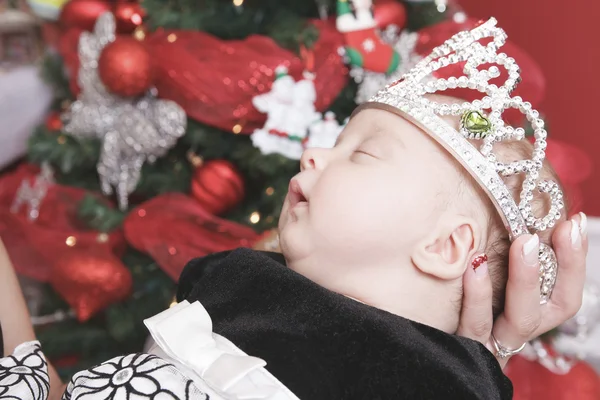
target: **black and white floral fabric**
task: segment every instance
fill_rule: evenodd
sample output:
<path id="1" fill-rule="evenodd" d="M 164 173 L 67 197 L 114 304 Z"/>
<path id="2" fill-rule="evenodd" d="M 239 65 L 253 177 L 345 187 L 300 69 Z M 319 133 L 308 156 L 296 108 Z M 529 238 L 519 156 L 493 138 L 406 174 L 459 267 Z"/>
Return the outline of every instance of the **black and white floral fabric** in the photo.
<path id="1" fill-rule="evenodd" d="M 185 377 L 176 367 L 153 355 L 145 354 L 132 354 L 122 357 L 117 357 L 91 369 L 76 374 L 70 382 L 62 400 L 90 399 L 159 400 L 210 400 L 209 396 L 197 388 L 193 381 Z"/>
<path id="2" fill-rule="evenodd" d="M 0 399 L 30 400 L 46 400 L 49 392 L 49 378 L 47 370 L 47 363 L 38 341 L 24 343 L 17 347 L 12 355 L 0 359 Z"/>

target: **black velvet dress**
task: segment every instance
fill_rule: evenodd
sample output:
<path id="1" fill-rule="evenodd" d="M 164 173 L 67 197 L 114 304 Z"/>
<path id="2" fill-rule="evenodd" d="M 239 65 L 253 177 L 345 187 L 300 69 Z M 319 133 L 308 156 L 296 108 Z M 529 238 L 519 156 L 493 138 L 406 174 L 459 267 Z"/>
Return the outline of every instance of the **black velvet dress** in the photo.
<path id="1" fill-rule="evenodd" d="M 480 343 L 443 332 L 352 300 L 328 290 L 287 268 L 279 254 L 239 249 L 191 261 L 186 267 L 180 279 L 178 300 L 200 301 L 212 318 L 214 332 L 226 337 L 248 354 L 261 358 L 267 362 L 266 368 L 302 400 L 383 399 L 512 399 L 512 385 L 491 353 Z"/>

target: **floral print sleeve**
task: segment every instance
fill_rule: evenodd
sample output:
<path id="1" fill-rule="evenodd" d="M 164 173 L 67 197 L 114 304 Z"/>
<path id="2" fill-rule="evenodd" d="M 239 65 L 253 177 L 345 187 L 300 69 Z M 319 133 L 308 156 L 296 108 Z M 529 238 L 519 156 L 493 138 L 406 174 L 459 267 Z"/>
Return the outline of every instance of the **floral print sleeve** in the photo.
<path id="1" fill-rule="evenodd" d="M 88 370 L 79 372 L 72 378 L 62 399 L 67 400 L 123 399 L 152 400 L 210 400 L 209 395 L 197 388 L 193 381 L 184 376 L 175 366 L 154 355 L 146 354 L 131 354 L 126 356 L 114 358 Z"/>
<path id="2" fill-rule="evenodd" d="M 17 347 L 12 355 L 0 359 L 0 399 L 29 400 L 47 400 L 50 386 L 46 359 L 43 354 L 39 342 L 34 341 L 25 343 Z"/>

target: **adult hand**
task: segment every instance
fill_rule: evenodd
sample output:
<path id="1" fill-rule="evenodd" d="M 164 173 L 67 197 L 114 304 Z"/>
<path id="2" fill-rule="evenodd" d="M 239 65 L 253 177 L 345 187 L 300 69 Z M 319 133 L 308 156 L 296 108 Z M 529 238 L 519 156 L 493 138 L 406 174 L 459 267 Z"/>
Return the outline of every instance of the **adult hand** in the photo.
<path id="1" fill-rule="evenodd" d="M 534 264 L 527 261 L 526 253 L 537 253 L 536 239 L 530 235 L 525 235 L 515 240 L 510 248 L 509 263 L 509 271 L 504 312 L 494 321 L 492 315 L 492 287 L 490 278 L 485 267 L 482 274 L 479 268 L 476 273 L 471 267 L 464 277 L 464 292 L 463 305 L 457 334 L 483 343 L 495 356 L 497 352 L 492 337 L 505 348 L 513 350 L 519 349 L 523 344 L 555 328 L 574 316 L 581 306 L 586 273 L 586 258 L 588 247 L 586 214 L 581 213 L 576 215 L 569 221 L 559 222 L 552 237 L 559 266 L 556 284 L 549 301 L 545 305 L 540 305 L 539 269 L 536 256 Z M 503 368 L 509 358 L 497 358 Z"/>

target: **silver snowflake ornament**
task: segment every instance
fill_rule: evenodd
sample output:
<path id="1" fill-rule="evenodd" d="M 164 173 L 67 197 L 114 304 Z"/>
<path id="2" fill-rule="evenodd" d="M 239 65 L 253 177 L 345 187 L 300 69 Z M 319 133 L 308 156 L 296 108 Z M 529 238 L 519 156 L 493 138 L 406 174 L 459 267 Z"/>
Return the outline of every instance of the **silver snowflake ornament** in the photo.
<path id="1" fill-rule="evenodd" d="M 11 213 L 17 213 L 24 204 L 28 207 L 28 218 L 31 222 L 37 220 L 43 200 L 44 200 L 50 187 L 55 184 L 54 176 L 54 172 L 51 167 L 46 161 L 41 166 L 41 170 L 32 183 L 30 183 L 28 179 L 22 181 L 11 206 Z"/>
<path id="2" fill-rule="evenodd" d="M 116 190 L 119 207 L 123 210 L 128 207 L 128 195 L 134 191 L 139 181 L 142 167 L 145 162 L 153 162 L 167 153 L 185 133 L 187 121 L 185 111 L 178 105 L 172 101 L 156 99 L 156 90 L 150 90 L 143 98 L 125 98 L 110 93 L 103 84 L 98 74 L 98 61 L 105 46 L 115 40 L 115 19 L 109 11 L 98 18 L 93 33 L 85 32 L 81 34 L 78 51 L 81 65 L 78 76 L 81 93 L 78 98 L 63 115 L 64 131 L 75 138 L 94 137 L 101 139 L 103 144 L 97 169 L 103 193 L 109 196 Z"/>

